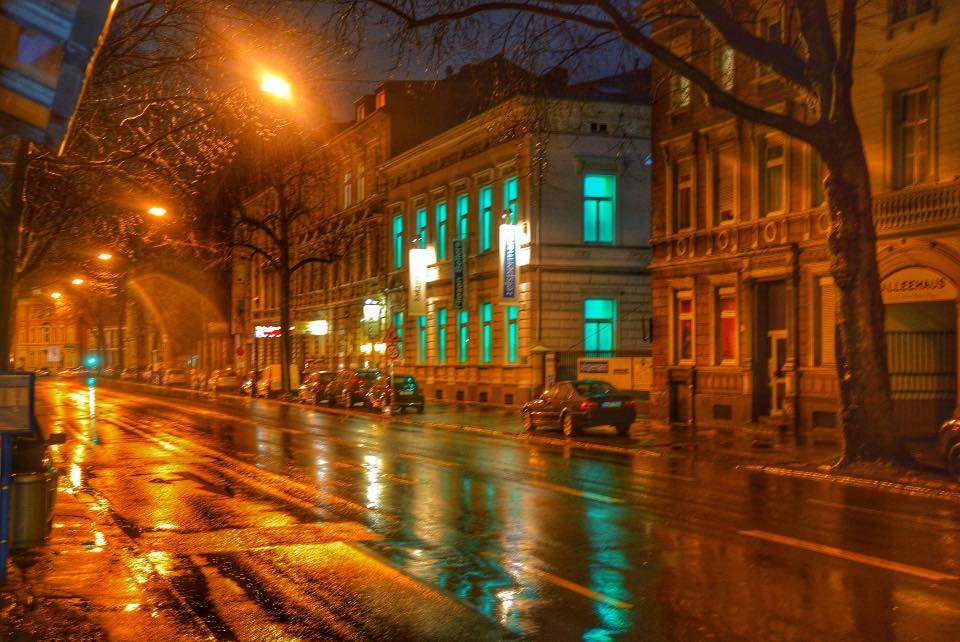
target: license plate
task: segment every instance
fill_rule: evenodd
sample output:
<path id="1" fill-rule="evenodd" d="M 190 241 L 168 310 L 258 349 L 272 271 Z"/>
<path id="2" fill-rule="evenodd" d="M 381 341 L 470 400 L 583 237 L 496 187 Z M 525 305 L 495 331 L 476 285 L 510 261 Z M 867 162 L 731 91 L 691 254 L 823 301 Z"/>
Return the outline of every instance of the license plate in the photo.
<path id="1" fill-rule="evenodd" d="M 618 408 L 622 406 L 622 402 L 620 401 L 610 401 L 606 402 L 603 402 L 602 405 L 603 408 Z"/>
<path id="2" fill-rule="evenodd" d="M 406 391 L 399 391 L 399 393 L 397 393 L 401 396 L 410 396 L 414 393 L 412 391 L 408 391 L 404 390 Z"/>

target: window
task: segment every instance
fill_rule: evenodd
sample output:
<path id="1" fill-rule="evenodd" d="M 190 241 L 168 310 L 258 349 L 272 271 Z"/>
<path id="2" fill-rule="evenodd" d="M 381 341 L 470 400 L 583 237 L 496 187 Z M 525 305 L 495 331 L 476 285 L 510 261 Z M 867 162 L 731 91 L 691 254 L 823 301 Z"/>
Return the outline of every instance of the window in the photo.
<path id="1" fill-rule="evenodd" d="M 492 186 L 487 185 L 480 188 L 479 195 L 480 226 L 479 247 L 479 252 L 489 251 L 492 246 Z"/>
<path id="2" fill-rule="evenodd" d="M 778 141 L 766 141 L 761 147 L 761 215 L 783 212 L 785 205 L 784 198 L 785 186 L 784 181 L 785 177 L 784 164 L 785 159 L 783 142 Z"/>
<path id="3" fill-rule="evenodd" d="M 586 174 L 583 180 L 583 243 L 612 243 L 614 239 L 614 220 L 616 189 L 616 177 L 612 175 L 596 174 Z"/>
<path id="4" fill-rule="evenodd" d="M 416 235 L 419 240 L 417 242 L 417 247 L 425 248 L 427 244 L 428 223 L 427 208 L 418 208 L 415 213 L 416 225 Z"/>
<path id="5" fill-rule="evenodd" d="M 426 316 L 417 316 L 417 327 L 418 339 L 417 343 L 418 363 L 423 364 L 427 362 L 427 320 Z"/>
<path id="6" fill-rule="evenodd" d="M 814 149 L 809 148 L 809 183 L 810 207 L 816 207 L 822 205 L 825 201 L 825 189 L 824 182 L 826 174 L 826 168 L 819 154 Z"/>
<path id="7" fill-rule="evenodd" d="M 403 214 L 394 215 L 393 222 L 393 246 L 394 260 L 393 264 L 395 269 L 402 268 L 404 263 L 403 258 Z"/>
<path id="8" fill-rule="evenodd" d="M 717 330 L 717 359 L 719 363 L 735 363 L 737 356 L 737 313 L 736 292 L 734 288 L 720 288 L 717 292 L 716 304 L 717 314 L 716 326 Z"/>
<path id="9" fill-rule="evenodd" d="M 713 78 L 720 88 L 728 91 L 732 90 L 734 86 L 735 70 L 735 63 L 734 52 L 732 48 L 724 43 L 717 43 L 712 55 L 713 71 Z"/>
<path id="10" fill-rule="evenodd" d="M 678 363 L 693 360 L 694 318 L 693 297 L 691 291 L 677 291 L 675 295 L 674 307 L 675 331 L 674 360 Z"/>
<path id="11" fill-rule="evenodd" d="M 446 201 L 440 201 L 435 204 L 435 223 L 436 245 L 436 254 L 438 260 L 446 260 L 447 246 L 447 205 Z"/>
<path id="12" fill-rule="evenodd" d="M 899 186 L 903 187 L 923 183 L 929 179 L 929 94 L 927 86 L 923 86 L 903 92 L 897 97 L 898 123 L 898 149 L 899 153 L 898 164 Z"/>
<path id="13" fill-rule="evenodd" d="M 693 171 L 693 160 L 689 158 L 674 163 L 673 180 L 674 184 L 673 205 L 673 213 L 674 233 L 692 227 Z"/>
<path id="14" fill-rule="evenodd" d="M 469 327 L 468 328 L 469 315 L 467 310 L 460 310 L 457 314 L 457 323 L 458 363 L 467 363 L 468 357 Z"/>
<path id="15" fill-rule="evenodd" d="M 481 303 L 480 316 L 481 356 L 482 363 L 490 363 L 492 359 L 492 304 L 488 302 Z"/>
<path id="16" fill-rule="evenodd" d="M 357 170 L 357 188 L 356 193 L 357 202 L 361 202 L 366 198 L 365 189 L 365 163 L 359 162 Z"/>
<path id="17" fill-rule="evenodd" d="M 713 221 L 714 225 L 734 222 L 735 216 L 735 196 L 737 149 L 735 144 L 729 144 L 715 149 L 713 155 L 713 183 L 712 187 L 713 207 Z"/>
<path id="18" fill-rule="evenodd" d="M 504 308 L 506 331 L 506 363 L 511 364 L 516 363 L 518 358 L 518 308 L 514 305 L 509 305 Z"/>
<path id="19" fill-rule="evenodd" d="M 438 308 L 436 312 L 436 327 L 437 333 L 436 337 L 437 345 L 437 364 L 446 364 L 446 336 L 447 308 Z"/>
<path id="20" fill-rule="evenodd" d="M 890 23 L 893 24 L 923 13 L 933 8 L 933 0 L 891 0 L 890 5 Z"/>
<path id="21" fill-rule="evenodd" d="M 393 325 L 399 340 L 397 341 L 397 345 L 400 351 L 401 359 L 403 355 L 404 320 L 404 313 L 400 311 L 393 313 Z"/>
<path id="22" fill-rule="evenodd" d="M 671 111 L 679 111 L 689 107 L 691 99 L 691 88 L 689 79 L 674 72 L 670 75 L 670 83 Z"/>
<path id="23" fill-rule="evenodd" d="M 352 204 L 352 173 L 348 171 L 344 173 L 343 182 L 343 207 L 348 209 Z"/>
<path id="24" fill-rule="evenodd" d="M 375 93 L 375 109 L 379 109 L 385 107 L 386 103 L 386 94 L 385 90 L 381 90 Z"/>
<path id="25" fill-rule="evenodd" d="M 469 199 L 467 193 L 460 193 L 456 199 L 456 213 L 457 235 L 458 239 L 466 241 L 469 233 Z"/>
<path id="26" fill-rule="evenodd" d="M 614 349 L 614 330 L 616 314 L 616 305 L 614 299 L 596 299 L 584 299 L 584 350 L 591 356 L 599 357 L 607 355 Z"/>
<path id="27" fill-rule="evenodd" d="M 834 281 L 831 277 L 821 277 L 815 280 L 814 287 L 814 361 L 816 366 L 827 366 L 836 364 L 836 314 L 835 310 L 836 302 Z"/>
<path id="28" fill-rule="evenodd" d="M 518 212 L 517 213 L 518 201 L 518 178 L 514 176 L 504 180 L 503 187 L 503 192 L 504 210 L 509 211 L 508 220 L 509 224 L 516 224 Z"/>

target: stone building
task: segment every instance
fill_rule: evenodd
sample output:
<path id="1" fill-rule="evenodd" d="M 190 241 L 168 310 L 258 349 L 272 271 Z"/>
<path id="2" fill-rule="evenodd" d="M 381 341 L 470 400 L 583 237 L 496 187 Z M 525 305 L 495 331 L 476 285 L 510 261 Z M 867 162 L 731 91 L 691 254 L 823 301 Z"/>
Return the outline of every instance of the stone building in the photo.
<path id="1" fill-rule="evenodd" d="M 698 426 L 731 429 L 741 426 L 782 427 L 804 438 L 839 440 L 839 407 L 835 349 L 835 297 L 825 239 L 829 227 L 819 158 L 807 146 L 783 134 L 742 120 L 712 106 L 687 81 L 654 64 L 652 86 L 661 90 L 653 98 L 654 161 L 652 230 L 655 346 L 651 415 L 658 424 L 695 422 Z M 960 5 L 918 0 L 890 0 L 860 7 L 855 57 L 854 100 L 871 174 L 894 408 L 907 435 L 931 436 L 941 420 L 952 412 L 957 402 L 957 285 L 960 279 L 960 124 L 948 117 L 959 90 L 948 80 L 960 61 Z M 657 26 L 654 37 L 681 52 L 692 52 L 692 59 L 723 86 L 758 105 L 802 116 L 805 106 L 767 67 L 737 55 L 708 31 L 689 22 L 669 22 Z M 756 23 L 757 34 L 775 41 L 786 37 L 790 21 L 776 3 L 765 3 Z"/>
<path id="2" fill-rule="evenodd" d="M 18 298 L 15 312 L 12 368 L 19 370 L 34 370 L 45 368 L 54 371 L 64 368 L 80 366 L 85 353 L 85 329 L 83 324 L 72 310 L 61 302 L 48 296 L 40 295 Z"/>

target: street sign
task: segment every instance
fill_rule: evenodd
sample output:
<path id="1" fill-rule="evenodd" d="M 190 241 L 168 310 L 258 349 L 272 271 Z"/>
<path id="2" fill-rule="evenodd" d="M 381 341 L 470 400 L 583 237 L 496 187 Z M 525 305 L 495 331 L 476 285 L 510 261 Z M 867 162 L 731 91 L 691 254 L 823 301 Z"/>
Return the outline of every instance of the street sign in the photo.
<path id="1" fill-rule="evenodd" d="M 398 345 L 392 343 L 387 347 L 386 354 L 387 358 L 392 361 L 398 359 L 400 356 L 400 349 Z"/>
<path id="2" fill-rule="evenodd" d="M 238 346 L 235 350 L 235 352 L 236 356 L 240 357 L 244 356 L 245 352 L 244 348 L 242 346 Z"/>
<path id="3" fill-rule="evenodd" d="M 386 338 L 388 343 L 395 344 L 400 342 L 401 340 L 398 330 L 396 326 L 392 326 L 388 329 Z"/>
<path id="4" fill-rule="evenodd" d="M 61 359 L 61 350 L 59 345 L 55 345 L 53 346 L 48 346 L 46 349 L 46 358 L 47 362 L 59 363 Z"/>
<path id="5" fill-rule="evenodd" d="M 31 430 L 33 417 L 34 374 L 27 372 L 6 372 L 0 374 L 0 433 L 26 432 Z"/>

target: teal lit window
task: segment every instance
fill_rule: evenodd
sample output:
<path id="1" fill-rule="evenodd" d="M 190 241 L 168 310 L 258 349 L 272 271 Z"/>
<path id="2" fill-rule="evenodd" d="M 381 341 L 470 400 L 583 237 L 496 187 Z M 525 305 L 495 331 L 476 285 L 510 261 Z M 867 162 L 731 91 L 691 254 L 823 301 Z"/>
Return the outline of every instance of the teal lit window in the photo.
<path id="1" fill-rule="evenodd" d="M 608 356 L 613 349 L 614 341 L 614 331 L 616 315 L 616 305 L 614 299 L 584 299 L 584 350 L 592 356 Z"/>
<path id="2" fill-rule="evenodd" d="M 480 228 L 479 235 L 479 252 L 489 251 L 492 246 L 492 186 L 488 185 L 480 188 L 479 195 Z"/>
<path id="3" fill-rule="evenodd" d="M 466 363 L 468 358 L 469 327 L 468 329 L 469 315 L 467 310 L 460 310 L 457 315 L 457 328 L 458 360 L 459 363 Z"/>
<path id="4" fill-rule="evenodd" d="M 447 204 L 444 200 L 435 204 L 435 223 L 436 245 L 436 253 L 438 261 L 446 259 L 447 241 Z"/>
<path id="5" fill-rule="evenodd" d="M 394 268 L 403 268 L 403 214 L 394 216 L 393 221 L 393 248 L 394 260 L 393 264 Z"/>
<path id="6" fill-rule="evenodd" d="M 417 247 L 424 248 L 427 244 L 427 227 L 428 223 L 427 208 L 419 208 L 416 212 L 416 234 L 419 239 Z"/>
<path id="7" fill-rule="evenodd" d="M 469 231 L 469 199 L 467 193 L 462 193 L 457 196 L 456 201 L 456 219 L 458 240 L 467 240 Z"/>
<path id="8" fill-rule="evenodd" d="M 437 363 L 442 364 L 446 363 L 446 336 L 447 308 L 438 308 L 436 314 L 437 338 Z"/>
<path id="9" fill-rule="evenodd" d="M 583 180 L 583 242 L 588 243 L 612 243 L 614 239 L 614 219 L 616 192 L 616 177 L 612 175 L 600 174 L 586 174 Z"/>
<path id="10" fill-rule="evenodd" d="M 517 362 L 518 354 L 518 308 L 514 305 L 507 305 L 505 309 L 506 335 L 506 360 L 509 365 Z"/>
<path id="11" fill-rule="evenodd" d="M 514 176 L 504 180 L 503 187 L 503 191 L 504 209 L 509 211 L 509 224 L 516 224 L 517 218 L 518 196 L 518 178 Z"/>
<path id="12" fill-rule="evenodd" d="M 417 316 L 417 341 L 418 363 L 424 364 L 427 360 L 427 320 L 426 316 Z"/>
<path id="13" fill-rule="evenodd" d="M 397 344 L 400 350 L 401 359 L 403 355 L 404 320 L 404 312 L 393 312 L 393 325 L 399 338 Z"/>
<path id="14" fill-rule="evenodd" d="M 490 363 L 492 355 L 492 304 L 484 301 L 481 305 L 481 359 L 483 363 Z"/>

